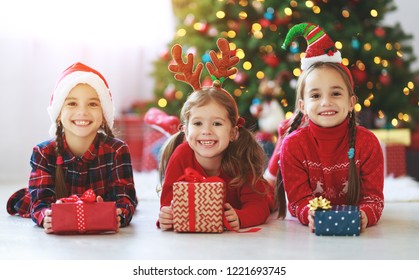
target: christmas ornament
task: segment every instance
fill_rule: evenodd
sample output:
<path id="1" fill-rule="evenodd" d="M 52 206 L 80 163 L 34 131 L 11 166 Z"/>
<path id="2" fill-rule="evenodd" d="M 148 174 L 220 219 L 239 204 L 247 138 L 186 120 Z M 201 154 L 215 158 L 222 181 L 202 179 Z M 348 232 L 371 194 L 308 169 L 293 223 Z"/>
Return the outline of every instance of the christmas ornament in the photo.
<path id="1" fill-rule="evenodd" d="M 271 53 L 264 55 L 262 58 L 263 60 L 269 67 L 274 68 L 278 66 L 280 62 L 278 58 L 275 54 L 276 53 Z"/>
<path id="2" fill-rule="evenodd" d="M 203 63 L 206 63 L 211 61 L 211 58 L 208 52 L 206 52 L 202 57 L 202 59 L 201 57 Z"/>
<path id="3" fill-rule="evenodd" d="M 386 34 L 385 29 L 381 27 L 377 27 L 374 31 L 374 34 L 378 37 L 382 38 L 386 36 Z"/>
<path id="4" fill-rule="evenodd" d="M 170 101 L 175 99 L 176 90 L 174 84 L 169 84 L 165 89 L 163 94 L 166 100 Z"/>
<path id="5" fill-rule="evenodd" d="M 380 83 L 381 83 L 385 86 L 389 86 L 391 83 L 391 78 L 387 71 L 383 70 L 381 76 L 380 74 L 379 79 Z"/>
<path id="6" fill-rule="evenodd" d="M 234 81 L 237 85 L 241 86 L 245 85 L 248 80 L 248 75 L 242 72 L 237 72 L 236 77 L 235 75 Z"/>
<path id="7" fill-rule="evenodd" d="M 352 75 L 356 84 L 360 85 L 365 84 L 367 80 L 367 76 L 366 71 L 363 71 L 355 67 L 355 68 L 351 70 Z"/>
<path id="8" fill-rule="evenodd" d="M 360 44 L 361 46 L 359 39 L 355 37 L 354 37 L 351 42 L 351 45 L 354 50 L 359 50 L 360 48 Z"/>

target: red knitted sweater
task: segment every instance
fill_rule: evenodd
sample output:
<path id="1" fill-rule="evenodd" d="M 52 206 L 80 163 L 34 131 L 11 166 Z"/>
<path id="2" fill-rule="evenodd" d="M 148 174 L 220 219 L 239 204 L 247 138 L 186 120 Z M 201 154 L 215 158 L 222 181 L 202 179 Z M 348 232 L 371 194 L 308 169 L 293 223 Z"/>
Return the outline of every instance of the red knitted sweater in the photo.
<path id="1" fill-rule="evenodd" d="M 265 223 L 270 214 L 270 211 L 268 201 L 268 196 L 257 193 L 251 189 L 249 184 L 244 185 L 239 188 L 234 188 L 227 186 L 232 179 L 222 173 L 218 176 L 225 181 L 227 185 L 226 194 L 226 202 L 230 203 L 235 210 L 240 220 L 240 227 L 243 228 L 259 225 Z M 160 202 L 161 206 L 170 206 L 173 196 L 173 183 L 175 182 L 184 174 L 185 168 L 190 167 L 194 169 L 203 176 L 208 177 L 207 175 L 196 159 L 193 151 L 187 142 L 184 142 L 176 148 L 174 152 L 169 159 L 163 184 Z M 260 192 L 264 192 L 269 185 L 259 182 L 254 188 Z"/>
<path id="2" fill-rule="evenodd" d="M 297 217 L 302 224 L 308 224 L 308 202 L 314 197 L 322 196 L 330 200 L 332 205 L 347 204 L 348 168 L 349 170 L 348 148 L 349 133 L 348 126 L 348 119 L 341 124 L 332 128 L 321 128 L 310 121 L 309 125 L 290 134 L 283 141 L 280 153 L 280 167 L 289 203 L 288 208 L 291 214 Z M 376 224 L 381 216 L 384 205 L 383 189 L 384 181 L 384 161 L 381 147 L 375 135 L 364 127 L 358 126 L 356 131 L 355 160 L 360 173 L 362 184 L 359 206 L 366 214 L 368 218 L 368 226 Z"/>

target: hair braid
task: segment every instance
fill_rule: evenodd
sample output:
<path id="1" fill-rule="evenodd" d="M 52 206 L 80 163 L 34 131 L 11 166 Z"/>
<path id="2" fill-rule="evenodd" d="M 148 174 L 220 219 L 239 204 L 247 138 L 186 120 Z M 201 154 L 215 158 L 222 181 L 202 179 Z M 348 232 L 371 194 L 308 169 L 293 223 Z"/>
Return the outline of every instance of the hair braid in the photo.
<path id="1" fill-rule="evenodd" d="M 161 149 L 161 153 L 159 159 L 160 160 L 159 165 L 159 171 L 160 183 L 162 183 L 166 170 L 168 161 L 176 148 L 178 146 L 183 142 L 185 137 L 185 133 L 182 131 L 178 131 L 178 132 L 169 137 L 163 145 Z"/>
<path id="2" fill-rule="evenodd" d="M 55 179 L 55 187 L 56 199 L 59 199 L 63 197 L 67 197 L 68 195 L 68 191 L 66 187 L 64 176 L 64 172 L 63 169 L 62 164 L 56 164 Z M 63 139 L 62 137 L 63 133 L 63 127 L 61 123 L 62 122 L 57 122 L 56 139 L 56 152 L 57 158 L 62 156 L 64 148 Z"/>
<path id="3" fill-rule="evenodd" d="M 284 219 L 286 216 L 286 199 L 284 186 L 282 176 L 280 169 L 279 168 L 277 175 L 276 185 L 275 192 L 275 204 L 278 205 L 278 218 Z M 298 111 L 298 112 L 295 116 L 287 132 L 283 137 L 285 137 L 285 135 L 289 134 L 297 129 L 301 125 L 304 115 L 301 111 Z"/>
<path id="4" fill-rule="evenodd" d="M 105 132 L 106 136 L 110 137 L 115 138 L 115 136 L 112 130 L 108 125 L 106 122 L 103 125 L 103 131 Z"/>

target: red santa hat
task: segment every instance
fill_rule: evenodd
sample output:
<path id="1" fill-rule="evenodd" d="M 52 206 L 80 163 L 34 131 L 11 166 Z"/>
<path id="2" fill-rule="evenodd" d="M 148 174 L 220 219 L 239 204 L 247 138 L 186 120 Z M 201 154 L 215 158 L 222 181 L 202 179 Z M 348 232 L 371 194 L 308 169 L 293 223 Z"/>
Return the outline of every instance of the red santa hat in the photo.
<path id="1" fill-rule="evenodd" d="M 159 131 L 165 135 L 167 137 L 174 134 L 179 130 L 180 120 L 176 116 L 172 116 L 168 115 L 164 112 L 154 107 L 151 107 L 146 113 L 144 117 L 144 119 L 145 123 L 149 125 L 153 128 Z"/>
<path id="2" fill-rule="evenodd" d="M 318 26 L 311 23 L 302 23 L 294 26 L 290 29 L 282 46 L 283 50 L 298 36 L 302 36 L 306 39 L 307 43 L 306 55 L 301 61 L 301 68 L 303 71 L 309 68 L 313 64 L 320 61 L 323 62 L 328 62 L 341 63 L 342 61 L 341 53 L 337 50 L 334 43 L 329 36 L 325 33 L 323 29 Z"/>
<path id="3" fill-rule="evenodd" d="M 47 109 L 49 115 L 52 122 L 49 132 L 51 136 L 54 136 L 56 132 L 56 121 L 60 113 L 65 100 L 71 90 L 78 84 L 87 84 L 94 88 L 98 95 L 103 112 L 103 114 L 108 126 L 112 129 L 114 121 L 114 116 L 115 110 L 110 91 L 107 83 L 104 77 L 96 70 L 79 62 L 77 62 L 64 70 L 56 85 L 52 95 L 49 107 Z"/>

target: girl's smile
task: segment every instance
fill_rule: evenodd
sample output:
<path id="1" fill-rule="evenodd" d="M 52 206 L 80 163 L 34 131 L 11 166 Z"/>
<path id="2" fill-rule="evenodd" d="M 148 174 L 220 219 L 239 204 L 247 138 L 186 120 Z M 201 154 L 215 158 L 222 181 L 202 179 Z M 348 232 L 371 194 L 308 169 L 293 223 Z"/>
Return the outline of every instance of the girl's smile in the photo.
<path id="1" fill-rule="evenodd" d="M 64 102 L 59 118 L 64 128 L 66 139 L 73 153 L 78 154 L 83 154 L 95 138 L 98 130 L 103 122 L 103 113 L 100 101 L 96 92 L 92 87 L 86 84 L 77 84 L 70 92 Z"/>
<path id="2" fill-rule="evenodd" d="M 220 166 L 223 155 L 224 152 L 233 138 L 232 134 L 234 131 L 226 109 L 221 105 L 215 102 L 211 102 L 202 106 L 191 109 L 190 117 L 185 128 L 185 132 L 188 143 L 194 151 L 197 159 L 201 166 Z"/>

